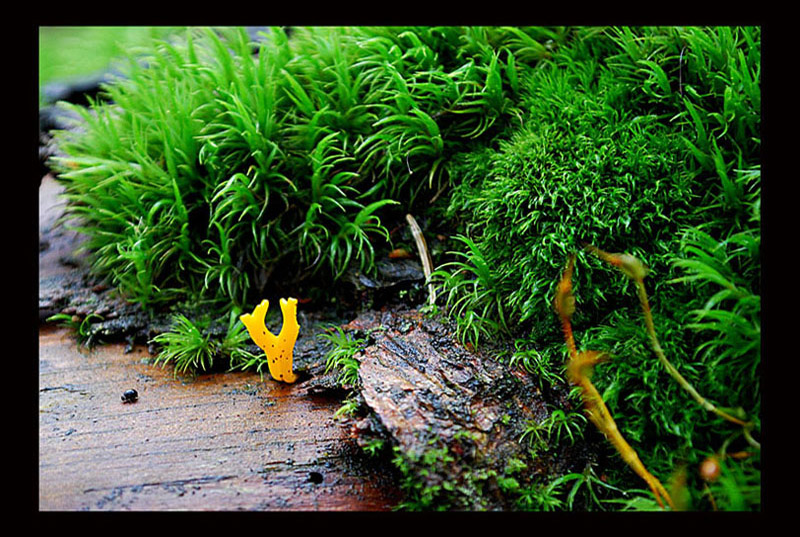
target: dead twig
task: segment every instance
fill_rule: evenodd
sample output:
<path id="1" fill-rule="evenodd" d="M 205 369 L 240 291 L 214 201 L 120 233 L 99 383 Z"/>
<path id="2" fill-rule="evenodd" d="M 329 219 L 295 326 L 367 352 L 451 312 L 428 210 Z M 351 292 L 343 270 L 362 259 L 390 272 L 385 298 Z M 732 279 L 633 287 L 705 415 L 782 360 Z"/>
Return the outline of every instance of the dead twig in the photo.
<path id="1" fill-rule="evenodd" d="M 430 280 L 432 269 L 432 260 L 427 245 L 421 229 L 415 219 L 411 214 L 407 214 L 406 219 L 409 224 L 410 228 L 418 249 L 423 269 L 424 274 L 428 283 L 429 298 L 429 302 L 432 306 L 435 302 L 436 296 L 434 287 Z"/>

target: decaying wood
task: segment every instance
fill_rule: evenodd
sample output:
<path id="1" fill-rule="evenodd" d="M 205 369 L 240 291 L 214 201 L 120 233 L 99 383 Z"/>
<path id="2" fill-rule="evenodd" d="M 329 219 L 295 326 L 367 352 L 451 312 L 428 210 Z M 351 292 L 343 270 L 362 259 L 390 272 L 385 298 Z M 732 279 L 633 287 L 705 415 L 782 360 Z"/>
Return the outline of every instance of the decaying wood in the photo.
<path id="1" fill-rule="evenodd" d="M 360 356 L 359 374 L 363 399 L 391 437 L 429 486 L 450 484 L 452 489 L 463 492 L 452 507 L 458 509 L 509 509 L 508 496 L 498 490 L 497 477 L 505 475 L 510 459 L 521 461 L 527 466 L 525 471 L 513 477 L 523 484 L 532 480 L 571 471 L 583 471 L 591 455 L 585 446 L 578 444 L 557 452 L 535 453 L 520 438 L 529 424 L 539 423 L 549 415 L 551 408 L 569 408 L 565 391 L 541 392 L 534 376 L 518 368 L 512 369 L 484 353 L 471 351 L 456 343 L 451 329 L 437 321 L 426 319 L 417 311 L 400 312 L 371 312 L 363 314 L 345 327 L 368 334 L 370 343 Z M 453 459 L 430 466 L 421 455 L 431 450 L 446 451 Z"/>
<path id="2" fill-rule="evenodd" d="M 78 237 L 55 226 L 51 210 L 55 183 L 45 177 L 40 190 L 44 201 L 40 226 L 40 320 L 60 311 L 83 317 L 94 312 L 104 319 L 90 326 L 100 341 L 107 335 L 129 340 L 128 345 L 112 344 L 82 350 L 65 329 L 40 324 L 39 399 L 40 403 L 39 498 L 41 510 L 234 510 L 391 510 L 402 498 L 392 468 L 366 457 L 359 447 L 378 434 L 400 448 L 417 480 L 427 487 L 445 486 L 457 492 L 452 509 L 513 509 L 497 484 L 512 459 L 523 463 L 526 469 L 512 474 L 523 485 L 570 471 L 583 471 L 594 454 L 583 444 L 536 452 L 520 439 L 529 423 L 539 423 L 555 408 L 569 408 L 565 387 L 541 392 L 536 378 L 524 371 L 501 364 L 485 349 L 477 353 L 457 343 L 452 329 L 415 311 L 366 312 L 344 327 L 364 333 L 370 343 L 359 357 L 360 396 L 369 412 L 367 418 L 348 428 L 332 417 L 341 404 L 334 375 L 325 375 L 324 350 L 315 335 L 327 319 L 300 311 L 301 333 L 295 349 L 295 369 L 302 374 L 300 382 L 288 386 L 250 372 L 204 374 L 191 381 L 173 377 L 171 370 L 153 366 L 151 353 L 142 345 L 160 328 L 114 296 L 110 289 L 89 280 L 82 259 L 71 254 Z M 421 273 L 413 260 L 391 260 L 376 284 L 359 277 L 355 290 L 362 292 L 420 283 Z M 140 393 L 137 403 L 123 405 L 120 395 L 131 387 Z M 430 462 L 431 449 L 449 455 Z"/>
<path id="3" fill-rule="evenodd" d="M 98 346 L 90 352 L 79 348 L 66 330 L 47 326 L 40 331 L 39 378 L 39 510 L 390 510 L 400 497 L 387 469 L 370 463 L 356 444 L 351 432 L 331 417 L 341 404 L 338 399 L 310 394 L 303 383 L 289 386 L 243 372 L 203 375 L 193 380 L 175 378 L 171 370 L 153 366 L 145 348 L 138 346 L 128 354 L 120 344 Z M 140 393 L 137 403 L 123 404 L 121 394 L 132 387 Z"/>

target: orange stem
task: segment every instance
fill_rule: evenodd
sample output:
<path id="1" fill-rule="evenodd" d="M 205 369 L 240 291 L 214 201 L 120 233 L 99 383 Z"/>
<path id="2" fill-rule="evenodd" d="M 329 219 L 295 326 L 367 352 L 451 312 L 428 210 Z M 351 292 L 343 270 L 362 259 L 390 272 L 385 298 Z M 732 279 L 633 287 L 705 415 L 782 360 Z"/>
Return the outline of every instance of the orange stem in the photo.
<path id="1" fill-rule="evenodd" d="M 660 506 L 664 506 L 662 498 L 670 507 L 674 507 L 671 498 L 659 480 L 648 471 L 633 448 L 629 445 L 620 432 L 601 396 L 589 379 L 588 371 L 597 363 L 603 360 L 608 355 L 595 351 L 585 351 L 578 354 L 570 321 L 575 309 L 575 303 L 571 281 L 574 265 L 574 254 L 570 254 L 562 277 L 557 287 L 554 305 L 561 321 L 563 331 L 570 356 L 567 366 L 567 375 L 572 383 L 582 388 L 582 396 L 589 418 L 619 452 L 625 462 L 648 484 Z"/>

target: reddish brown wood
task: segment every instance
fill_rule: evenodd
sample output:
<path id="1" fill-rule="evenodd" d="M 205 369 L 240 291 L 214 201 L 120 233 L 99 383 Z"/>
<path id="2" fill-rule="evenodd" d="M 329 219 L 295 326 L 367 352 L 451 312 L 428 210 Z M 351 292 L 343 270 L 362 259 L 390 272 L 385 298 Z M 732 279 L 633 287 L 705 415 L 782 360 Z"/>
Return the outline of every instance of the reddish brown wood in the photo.
<path id="1" fill-rule="evenodd" d="M 43 328 L 40 333 L 39 506 L 41 510 L 381 510 L 391 508 L 399 499 L 390 477 L 378 468 L 371 468 L 345 427 L 332 417 L 341 402 L 309 394 L 302 384 L 284 385 L 247 372 L 203 375 L 191 382 L 173 377 L 172 372 L 146 363 L 149 356 L 143 347 L 125 355 L 122 345 L 100 346 L 91 351 L 81 350 L 64 329 Z M 131 387 L 139 392 L 138 402 L 124 405 L 120 395 Z"/>
<path id="2" fill-rule="evenodd" d="M 521 368 L 496 359 L 493 350 L 485 345 L 480 351 L 469 349 L 457 341 L 453 325 L 444 324 L 413 310 L 365 311 L 344 327 L 367 335 L 369 343 L 359 355 L 360 394 L 371 411 L 408 459 L 406 464 L 416 475 L 417 481 L 432 489 L 448 487 L 453 492 L 447 500 L 450 510 L 509 510 L 515 508 L 516 496 L 503 492 L 498 476 L 508 476 L 509 460 L 524 464 L 525 472 L 513 471 L 513 477 L 520 486 L 531 486 L 566 473 L 584 471 L 593 454 L 582 441 L 545 450 L 533 448 L 529 441 L 521 441 L 531 424 L 540 423 L 550 414 L 549 408 L 571 408 L 566 387 L 541 390 L 538 378 Z"/>

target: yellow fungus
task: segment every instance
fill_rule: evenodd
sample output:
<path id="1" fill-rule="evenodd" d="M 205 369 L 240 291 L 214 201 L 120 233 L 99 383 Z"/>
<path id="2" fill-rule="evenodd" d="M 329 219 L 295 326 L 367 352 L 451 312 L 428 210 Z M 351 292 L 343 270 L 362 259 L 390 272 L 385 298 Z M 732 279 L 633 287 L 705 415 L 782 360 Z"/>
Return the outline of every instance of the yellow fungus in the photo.
<path id="1" fill-rule="evenodd" d="M 293 351 L 299 332 L 299 325 L 297 321 L 297 298 L 279 299 L 283 318 L 283 324 L 280 332 L 277 336 L 268 331 L 264 322 L 269 305 L 269 301 L 265 299 L 255 307 L 252 314 L 242 314 L 240 318 L 253 340 L 267 355 L 269 371 L 273 379 L 289 383 L 295 382 L 298 377 L 293 371 Z"/>

